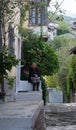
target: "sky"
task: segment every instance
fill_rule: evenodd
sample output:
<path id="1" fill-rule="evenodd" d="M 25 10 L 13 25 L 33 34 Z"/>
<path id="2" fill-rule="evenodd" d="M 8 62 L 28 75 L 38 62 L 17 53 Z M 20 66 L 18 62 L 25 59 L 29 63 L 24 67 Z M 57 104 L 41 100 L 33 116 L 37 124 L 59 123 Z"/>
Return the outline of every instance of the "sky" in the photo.
<path id="1" fill-rule="evenodd" d="M 61 6 L 62 9 L 66 10 L 66 14 L 71 15 L 75 15 L 76 17 L 76 0 L 64 0 L 63 4 Z M 62 0 L 57 0 L 59 2 L 60 4 Z M 52 1 L 56 1 L 56 0 L 52 0 Z"/>

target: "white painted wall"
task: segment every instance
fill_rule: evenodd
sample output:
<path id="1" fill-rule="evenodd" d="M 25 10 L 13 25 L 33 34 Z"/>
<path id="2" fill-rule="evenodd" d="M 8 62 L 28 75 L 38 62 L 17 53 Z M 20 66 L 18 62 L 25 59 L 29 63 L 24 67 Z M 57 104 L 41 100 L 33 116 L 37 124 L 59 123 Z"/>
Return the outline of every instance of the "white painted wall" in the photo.
<path id="1" fill-rule="evenodd" d="M 50 103 L 63 103 L 63 95 L 62 91 L 56 90 L 56 88 L 48 88 L 48 92 L 49 100 Z"/>

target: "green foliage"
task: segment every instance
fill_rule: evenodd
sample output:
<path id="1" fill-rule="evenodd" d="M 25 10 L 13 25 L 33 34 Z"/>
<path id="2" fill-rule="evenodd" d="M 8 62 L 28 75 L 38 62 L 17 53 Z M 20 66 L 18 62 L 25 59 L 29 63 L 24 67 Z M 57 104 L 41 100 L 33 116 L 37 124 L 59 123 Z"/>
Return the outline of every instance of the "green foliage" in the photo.
<path id="1" fill-rule="evenodd" d="M 13 80 L 11 77 L 11 80 L 8 74 L 8 72 L 10 72 L 12 68 L 12 67 L 17 65 L 19 61 L 16 59 L 16 56 L 8 52 L 10 51 L 8 49 L 6 45 L 5 47 L 4 45 L 3 50 L 0 51 L 0 83 L 2 84 L 4 78 L 8 79 L 9 81 L 9 86 L 13 85 L 12 84 Z"/>
<path id="2" fill-rule="evenodd" d="M 20 79 L 23 80 L 24 80 L 28 81 L 28 77 L 29 75 L 25 73 L 21 70 L 21 75 Z"/>
<path id="3" fill-rule="evenodd" d="M 1 0 L 0 3 L 0 23 L 5 22 L 3 21 L 4 17 L 8 18 L 6 17 L 10 17 L 10 12 L 11 14 L 15 5 L 14 2 L 6 0 Z M 11 5 L 14 4 L 14 6 Z M 10 3 L 11 3 L 11 4 L 10 5 Z"/>
<path id="4" fill-rule="evenodd" d="M 58 26 L 57 35 L 65 34 L 66 33 L 70 33 L 71 32 L 71 28 L 69 23 L 63 20 L 64 21 L 60 21 L 58 22 Z"/>
<path id="5" fill-rule="evenodd" d="M 51 46 L 44 42 L 42 38 L 39 36 L 35 34 L 30 30 L 25 31 L 23 28 L 23 30 L 21 29 L 20 31 L 23 37 L 23 41 L 22 52 L 22 60 L 24 57 L 25 61 L 25 62 L 28 66 L 29 68 L 32 62 L 33 62 L 37 63 L 39 70 L 41 73 L 41 75 L 51 75 L 56 72 L 58 71 L 59 65 L 57 55 L 56 55 L 54 50 Z M 43 97 L 42 97 L 44 101 L 44 104 L 46 104 L 47 88 L 47 86 L 44 79 L 42 78 L 44 77 L 41 77 L 42 87 L 42 93 Z"/>
<path id="6" fill-rule="evenodd" d="M 14 11 L 14 10 L 16 7 L 20 8 L 22 14 L 22 12 L 23 12 L 25 8 L 25 4 L 24 0 L 20 1 L 20 0 L 11 1 L 13 0 L 10 1 L 6 0 L 0 0 L 0 23 L 4 22 L 3 21 L 4 16 L 5 17 L 9 19 L 8 20 L 11 18 L 12 18 Z"/>
<path id="7" fill-rule="evenodd" d="M 64 102 L 67 102 L 68 101 L 68 97 L 67 84 L 67 77 L 69 70 L 67 69 L 69 69 L 67 65 L 65 68 L 65 64 L 64 66 L 60 67 L 60 69 L 58 73 L 57 74 L 58 87 L 59 85 L 61 90 L 62 90 L 64 97 Z"/>
<path id="8" fill-rule="evenodd" d="M 8 77 L 10 76 L 6 77 L 6 78 L 8 81 L 8 85 L 10 90 L 14 89 L 13 88 L 13 85 L 15 77 Z"/>
<path id="9" fill-rule="evenodd" d="M 20 22 L 20 26 L 22 26 L 25 20 L 26 22 L 27 19 L 26 13 L 29 9 L 29 4 L 27 2 L 25 5 L 25 3 L 21 1 L 19 4 L 20 12 L 20 17 L 21 15 Z"/>
<path id="10" fill-rule="evenodd" d="M 67 77 L 69 73 L 69 65 L 71 61 L 72 57 L 71 55 L 70 57 L 69 50 L 76 45 L 76 39 L 72 38 L 71 34 L 70 36 L 68 35 L 63 35 L 56 37 L 51 43 L 51 44 L 56 51 L 57 57 L 58 55 L 60 69 L 59 70 L 56 75 L 57 76 L 56 81 L 57 79 L 58 87 L 59 85 L 62 90 L 64 95 L 64 101 L 67 101 L 69 97 L 68 96 L 70 92 L 70 90 L 68 86 L 67 85 Z"/>
<path id="11" fill-rule="evenodd" d="M 73 56 L 71 61 L 70 66 L 69 72 L 67 78 L 67 87 L 68 93 L 69 93 L 71 89 L 76 89 L 76 56 Z"/>
<path id="12" fill-rule="evenodd" d="M 46 105 L 46 101 L 47 91 L 47 86 L 44 78 L 42 77 L 41 77 L 42 89 L 42 98 L 44 102 L 44 105 Z"/>
<path id="13" fill-rule="evenodd" d="M 62 35 L 61 35 L 54 38 L 51 42 L 51 46 L 56 50 L 61 50 L 61 49 L 66 47 L 67 51 L 68 50 L 72 47 L 73 47 L 73 44 L 74 46 L 76 42 L 74 38 L 73 39 L 73 35 L 69 34 L 64 35 L 66 34 Z"/>
<path id="14" fill-rule="evenodd" d="M 58 68 L 59 68 L 57 55 L 55 53 L 54 49 L 49 45 L 43 41 L 44 40 L 39 37 L 39 36 L 28 30 L 27 32 L 22 32 L 23 36 L 23 43 L 22 54 L 22 58 L 24 58 L 26 62 L 27 65 L 28 63 L 29 67 L 32 62 L 36 62 L 42 75 L 51 75 L 56 72 L 57 72 Z"/>
<path id="15" fill-rule="evenodd" d="M 15 55 L 13 55 L 10 53 L 9 52 L 7 47 L 6 46 L 6 39 L 7 41 L 6 33 L 8 33 L 8 30 L 6 30 L 6 25 L 7 27 L 6 23 L 10 24 L 8 23 L 10 22 L 14 22 L 13 20 L 15 13 L 16 15 L 16 10 L 19 11 L 19 7 L 21 9 L 23 9 L 23 6 L 21 5 L 22 1 L 24 4 L 24 1 L 22 0 L 23 1 L 17 0 L 14 1 L 10 0 L 12 1 L 4 0 L 0 0 L 0 44 L 1 44 L 0 48 L 1 46 L 0 51 L 0 78 L 1 88 L 1 92 L 3 96 L 3 101 L 4 99 L 5 92 L 4 83 L 4 78 L 8 79 L 9 75 L 8 76 L 8 71 L 11 71 L 12 67 L 17 65 L 18 64 L 18 60 L 17 60 Z M 13 79 L 9 80 L 9 85 L 12 85 L 13 80 L 11 80 Z"/>
<path id="16" fill-rule="evenodd" d="M 63 21 L 64 19 L 63 15 L 65 11 L 60 8 L 62 7 L 60 7 L 63 1 L 62 0 L 60 4 L 58 1 L 53 1 L 51 0 L 50 5 L 50 9 L 48 15 L 50 20 L 53 21 Z"/>
<path id="17" fill-rule="evenodd" d="M 48 14 L 49 19 L 52 21 L 58 22 L 59 21 L 63 21 L 64 19 L 63 15 L 61 15 L 53 14 L 53 13 L 49 11 Z"/>
<path id="18" fill-rule="evenodd" d="M 8 75 L 8 71 L 11 71 L 12 67 L 17 65 L 18 64 L 18 60 L 17 60 L 15 55 L 13 55 L 10 53 L 9 52 L 7 47 L 5 46 L 4 45 L 3 50 L 0 51 L 0 75 L 5 75 L 3 76 Z"/>
<path id="19" fill-rule="evenodd" d="M 59 36 L 58 36 L 54 38 L 55 39 L 51 41 L 51 45 L 52 45 L 54 49 L 59 50 L 60 47 L 61 49 L 61 47 L 66 45 L 68 40 L 68 37 L 63 35 Z"/>
<path id="20" fill-rule="evenodd" d="M 53 87 L 57 88 L 58 87 L 57 78 L 56 80 L 57 76 L 55 74 L 51 76 L 45 76 L 44 78 L 46 83 L 48 87 L 52 87 L 55 88 Z"/>

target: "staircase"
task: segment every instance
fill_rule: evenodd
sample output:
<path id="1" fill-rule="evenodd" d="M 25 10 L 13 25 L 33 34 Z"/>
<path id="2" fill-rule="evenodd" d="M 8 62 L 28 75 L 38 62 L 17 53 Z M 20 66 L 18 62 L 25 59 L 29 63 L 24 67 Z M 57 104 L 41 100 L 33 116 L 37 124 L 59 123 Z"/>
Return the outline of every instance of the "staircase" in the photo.
<path id="1" fill-rule="evenodd" d="M 15 93 L 15 100 L 18 101 L 22 101 L 20 100 L 25 101 L 41 101 L 42 99 L 42 92 L 40 91 L 29 91 L 25 92 L 21 92 Z"/>

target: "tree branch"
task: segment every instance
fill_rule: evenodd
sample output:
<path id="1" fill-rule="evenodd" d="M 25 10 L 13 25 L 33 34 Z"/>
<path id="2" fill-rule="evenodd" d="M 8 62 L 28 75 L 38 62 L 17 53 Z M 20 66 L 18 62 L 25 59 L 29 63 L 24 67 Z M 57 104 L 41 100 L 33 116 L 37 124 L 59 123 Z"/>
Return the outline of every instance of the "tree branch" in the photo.
<path id="1" fill-rule="evenodd" d="M 64 1 L 65 0 L 62 0 L 60 4 L 56 7 L 56 9 L 54 13 L 53 12 L 51 17 L 53 17 L 53 16 L 57 11 Z"/>

